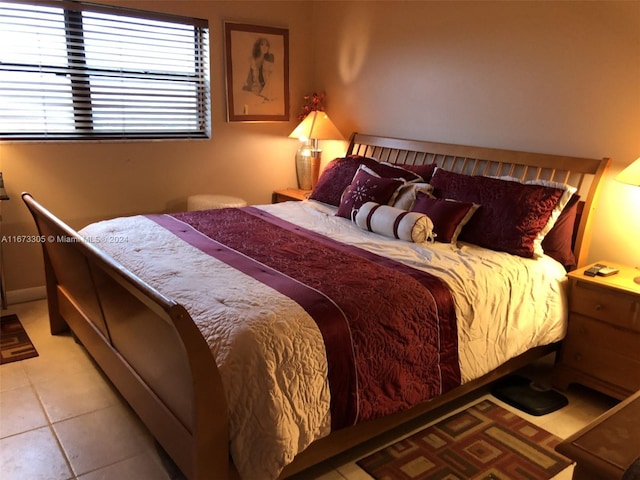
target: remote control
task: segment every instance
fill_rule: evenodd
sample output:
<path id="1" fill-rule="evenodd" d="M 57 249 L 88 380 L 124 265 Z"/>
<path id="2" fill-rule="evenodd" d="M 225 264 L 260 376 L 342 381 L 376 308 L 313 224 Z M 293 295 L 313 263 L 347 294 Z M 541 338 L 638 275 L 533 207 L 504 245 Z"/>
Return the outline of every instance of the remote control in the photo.
<path id="1" fill-rule="evenodd" d="M 611 267 L 607 267 L 600 269 L 597 273 L 598 276 L 602 276 L 604 277 L 616 274 L 619 272 L 619 269 Z"/>
<path id="2" fill-rule="evenodd" d="M 584 271 L 584 275 L 593 277 L 597 275 L 599 271 L 606 267 L 606 265 L 602 264 L 596 264 Z"/>

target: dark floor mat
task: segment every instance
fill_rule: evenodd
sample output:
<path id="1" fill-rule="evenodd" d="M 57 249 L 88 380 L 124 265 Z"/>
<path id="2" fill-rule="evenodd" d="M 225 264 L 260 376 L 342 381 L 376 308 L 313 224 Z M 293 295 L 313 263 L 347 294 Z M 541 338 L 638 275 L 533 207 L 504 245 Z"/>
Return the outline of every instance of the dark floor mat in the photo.
<path id="1" fill-rule="evenodd" d="M 492 395 L 504 402 L 531 415 L 538 416 L 544 415 L 560 409 L 568 404 L 568 399 L 558 391 L 552 389 L 538 384 L 525 377 L 518 375 L 510 375 L 496 382 L 491 390 Z"/>

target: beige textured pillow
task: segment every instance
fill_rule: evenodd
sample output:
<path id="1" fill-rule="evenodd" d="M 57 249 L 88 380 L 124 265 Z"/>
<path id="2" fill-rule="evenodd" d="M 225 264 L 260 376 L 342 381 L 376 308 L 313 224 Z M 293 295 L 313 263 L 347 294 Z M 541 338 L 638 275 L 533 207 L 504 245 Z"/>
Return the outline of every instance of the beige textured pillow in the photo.
<path id="1" fill-rule="evenodd" d="M 392 205 L 397 208 L 404 210 L 412 210 L 417 198 L 417 193 L 432 194 L 433 188 L 429 183 L 408 183 L 398 188 L 398 193 Z"/>

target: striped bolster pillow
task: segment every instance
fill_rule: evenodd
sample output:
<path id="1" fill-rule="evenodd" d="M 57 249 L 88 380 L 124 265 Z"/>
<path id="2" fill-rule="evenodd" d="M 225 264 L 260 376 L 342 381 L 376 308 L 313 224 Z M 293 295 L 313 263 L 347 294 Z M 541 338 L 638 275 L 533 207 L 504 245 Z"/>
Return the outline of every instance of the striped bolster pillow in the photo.
<path id="1" fill-rule="evenodd" d="M 390 237 L 407 241 L 418 243 L 422 243 L 428 240 L 433 240 L 435 236 L 433 232 L 433 223 L 429 217 L 421 213 L 402 210 L 391 206 L 378 204 L 373 202 L 368 202 L 360 207 L 355 218 L 355 222 L 360 228 Z"/>

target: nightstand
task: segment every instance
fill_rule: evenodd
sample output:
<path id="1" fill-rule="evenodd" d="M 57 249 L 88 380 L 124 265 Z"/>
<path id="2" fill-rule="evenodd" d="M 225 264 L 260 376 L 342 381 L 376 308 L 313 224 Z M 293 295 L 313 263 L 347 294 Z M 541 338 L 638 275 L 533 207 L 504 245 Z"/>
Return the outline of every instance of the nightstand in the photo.
<path id="1" fill-rule="evenodd" d="M 285 189 L 275 190 L 272 195 L 272 203 L 278 203 L 288 201 L 301 201 L 307 199 L 311 193 L 311 190 L 304 190 L 292 188 Z"/>
<path id="2" fill-rule="evenodd" d="M 631 267 L 601 261 L 597 262 L 621 270 L 618 274 L 606 277 L 590 277 L 583 274 L 588 266 L 569 273 L 569 310 L 568 331 L 562 343 L 554 371 L 554 386 L 560 389 L 566 389 L 571 382 L 579 383 L 619 399 L 623 399 L 640 389 L 640 285 L 634 283 L 633 278 L 638 276 L 638 270 Z"/>

